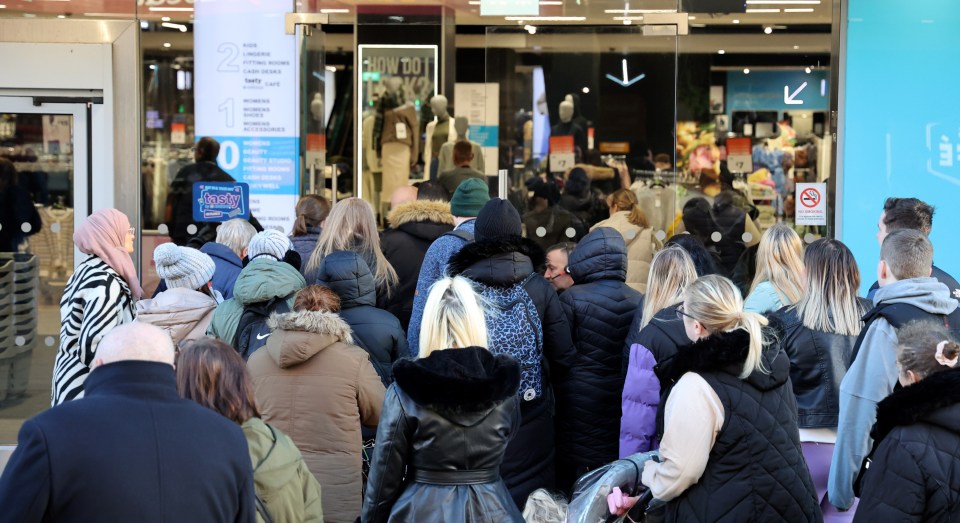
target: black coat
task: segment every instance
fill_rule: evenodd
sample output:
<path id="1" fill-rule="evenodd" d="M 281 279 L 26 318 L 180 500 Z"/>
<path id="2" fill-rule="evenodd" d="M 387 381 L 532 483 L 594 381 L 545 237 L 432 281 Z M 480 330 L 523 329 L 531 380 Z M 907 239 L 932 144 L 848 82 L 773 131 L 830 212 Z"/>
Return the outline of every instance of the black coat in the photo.
<path id="1" fill-rule="evenodd" d="M 306 234 L 299 236 L 290 236 L 291 248 L 299 254 L 301 262 L 299 269 L 301 273 L 306 277 L 306 267 L 316 247 L 320 235 L 323 230 L 319 227 L 308 227 Z"/>
<path id="2" fill-rule="evenodd" d="M 453 229 L 453 217 L 448 203 L 425 200 L 419 200 L 404 204 L 391 211 L 388 218 L 391 227 L 383 232 L 381 238 L 381 248 L 384 255 L 397 272 L 399 283 L 394 289 L 390 297 L 386 299 L 384 308 L 398 318 L 404 331 L 408 329 L 419 275 L 427 250 L 436 238 Z"/>
<path id="3" fill-rule="evenodd" d="M 396 382 L 387 390 L 376 440 L 389 443 L 377 446 L 373 456 L 362 513 L 363 523 L 394 521 L 426 523 L 489 522 L 524 522 L 500 476 L 499 468 L 507 445 L 519 427 L 518 389 L 521 371 L 515 359 L 502 355 L 494 355 L 483 348 L 472 347 L 434 351 L 428 358 L 398 361 L 394 370 Z"/>
<path id="4" fill-rule="evenodd" d="M 565 242 L 578 242 L 583 237 L 587 229 L 581 219 L 576 215 L 559 206 L 553 206 L 538 212 L 531 211 L 523 215 L 523 221 L 526 231 L 526 236 L 545 250 L 558 243 Z"/>
<path id="5" fill-rule="evenodd" d="M 451 258 L 447 269 L 451 275 L 461 275 L 488 286 L 505 289 L 521 284 L 535 305 L 542 325 L 544 368 L 548 378 L 543 383 L 555 387 L 564 381 L 569 371 L 576 363 L 576 353 L 570 330 L 555 290 L 542 276 L 534 273 L 534 267 L 545 263 L 545 254 L 534 242 L 518 237 L 510 239 L 469 243 Z M 552 488 L 555 482 L 554 467 L 554 429 L 552 392 L 548 389 L 542 398 L 522 402 L 521 409 L 522 425 L 514 441 L 508 446 L 502 469 L 504 480 L 518 506 L 522 506 L 531 492 L 541 487 Z M 509 325 L 497 326 L 494 318 L 492 328 L 509 328 Z"/>
<path id="6" fill-rule="evenodd" d="M 960 520 L 960 409 L 960 369 L 950 369 L 930 375 L 918 383 L 896 391 L 879 403 L 877 421 L 872 434 L 875 440 L 869 466 L 862 479 L 861 499 L 854 521 L 876 523 L 897 521 L 936 522 L 954 522 Z"/>
<path id="7" fill-rule="evenodd" d="M 798 427 L 803 428 L 837 428 L 839 420 L 839 405 L 840 385 L 852 361 L 857 335 L 846 336 L 833 333 L 815 331 L 804 326 L 795 306 L 788 306 L 773 314 L 784 325 L 784 335 L 779 342 L 790 359 L 790 376 L 798 407 Z M 863 314 L 871 308 L 864 299 L 861 303 Z"/>
<path id="8" fill-rule="evenodd" d="M 366 264 L 359 255 L 351 251 L 335 251 L 324 258 L 318 269 L 316 283 L 328 287 L 340 297 L 341 303 L 340 317 L 350 325 L 355 343 L 368 352 L 371 358 L 371 362 L 386 387 L 392 382 L 391 368 L 394 362 L 408 352 L 406 336 L 397 318 L 388 312 L 376 307 L 376 289 L 373 276 Z"/>
<path id="9" fill-rule="evenodd" d="M 0 252 L 16 252 L 19 245 L 29 236 L 40 232 L 42 228 L 42 221 L 27 190 L 17 185 L 12 185 L 0 194 Z M 23 233 L 23 226 L 26 222 L 30 227 L 27 233 Z"/>
<path id="10" fill-rule="evenodd" d="M 567 269 L 576 284 L 560 295 L 560 301 L 572 333 L 577 352 L 577 365 L 573 367 L 563 387 L 558 390 L 557 442 L 558 486 L 563 489 L 570 488 L 577 477 L 588 471 L 617 459 L 621 394 L 623 386 L 622 368 L 622 348 L 631 322 L 642 296 L 625 283 L 627 262 L 626 245 L 620 233 L 611 228 L 601 227 L 587 234 L 569 257 Z"/>
<path id="11" fill-rule="evenodd" d="M 160 362 L 127 361 L 108 364 L 91 371 L 85 383 L 85 397 L 55 407 L 23 423 L 16 448 L 0 480 L 0 521 L 21 523 L 46 521 L 109 522 L 132 521 L 140 523 L 183 521 L 255 522 L 253 470 L 241 426 L 177 394 L 173 367 Z"/>
<path id="12" fill-rule="evenodd" d="M 698 373 L 717 394 L 724 408 L 724 420 L 710 453 L 707 465 L 699 480 L 667 505 L 667 521 L 753 522 L 786 521 L 793 523 L 823 521 L 819 501 L 801 450 L 796 419 L 796 402 L 789 381 L 789 360 L 781 348 L 775 345 L 765 350 L 762 357 L 764 371 L 755 371 L 745 379 L 739 379 L 749 348 L 749 335 L 743 330 L 713 334 L 679 350 L 672 367 L 672 377 L 677 380 L 688 371 Z"/>

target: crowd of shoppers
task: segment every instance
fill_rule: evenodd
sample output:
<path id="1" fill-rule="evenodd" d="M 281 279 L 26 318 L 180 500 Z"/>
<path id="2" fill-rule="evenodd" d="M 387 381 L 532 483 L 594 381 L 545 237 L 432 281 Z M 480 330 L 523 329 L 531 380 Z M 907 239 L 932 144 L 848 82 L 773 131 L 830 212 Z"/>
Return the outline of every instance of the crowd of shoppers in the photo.
<path id="1" fill-rule="evenodd" d="M 381 234 L 371 205 L 355 197 L 331 204 L 317 195 L 301 199 L 291 235 L 238 220 L 224 222 L 200 249 L 167 242 L 152 252 L 162 287 L 146 300 L 131 257 L 135 233 L 126 216 L 114 209 L 97 210 L 77 227 L 73 242 L 87 256 L 67 284 L 61 303 L 62 328 L 53 374 L 52 409 L 24 423 L 13 457 L 0 480 L 0 520 L 135 520 L 150 512 L 185 521 L 517 521 L 540 514 L 576 491 L 574 482 L 620 458 L 637 465 L 634 482 L 611 484 L 610 511 L 619 516 L 638 500 L 618 488 L 650 493 L 634 513 L 648 511 L 671 521 L 951 521 L 960 516 L 960 394 L 960 315 L 954 278 L 933 266 L 932 207 L 916 199 L 890 198 L 880 216 L 878 279 L 869 299 L 860 298 L 861 275 L 851 251 L 839 240 L 823 239 L 804 245 L 794 229 L 777 223 L 760 236 L 747 294 L 729 278 L 735 249 L 747 260 L 747 239 L 725 245 L 699 231 L 709 219 L 735 229 L 744 223 L 733 199 L 710 208 L 693 198 L 681 219 L 688 230 L 660 244 L 631 190 L 618 190 L 607 199 L 608 218 L 596 220 L 592 191 L 574 171 L 562 196 L 547 181 L 536 184 L 534 214 L 522 217 L 510 201 L 490 197 L 485 180 L 465 177 L 446 203 L 444 190 L 403 188 Z M 591 231 L 578 242 L 538 243 L 529 230 L 561 215 L 578 220 L 591 213 Z"/>

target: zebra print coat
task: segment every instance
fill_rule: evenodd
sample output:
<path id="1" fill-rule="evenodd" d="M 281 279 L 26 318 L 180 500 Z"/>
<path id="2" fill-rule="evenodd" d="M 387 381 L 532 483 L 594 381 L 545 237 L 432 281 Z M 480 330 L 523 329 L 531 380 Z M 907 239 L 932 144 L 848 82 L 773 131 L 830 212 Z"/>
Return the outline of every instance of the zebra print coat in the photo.
<path id="1" fill-rule="evenodd" d="M 92 256 L 79 265 L 67 284 L 60 305 L 61 326 L 60 331 L 60 344 L 54 365 L 51 398 L 52 406 L 83 396 L 83 384 L 91 369 L 95 356 L 97 346 L 104 335 L 114 327 L 133 321 L 135 314 L 134 303 L 130 289 L 122 277 L 98 257 Z"/>

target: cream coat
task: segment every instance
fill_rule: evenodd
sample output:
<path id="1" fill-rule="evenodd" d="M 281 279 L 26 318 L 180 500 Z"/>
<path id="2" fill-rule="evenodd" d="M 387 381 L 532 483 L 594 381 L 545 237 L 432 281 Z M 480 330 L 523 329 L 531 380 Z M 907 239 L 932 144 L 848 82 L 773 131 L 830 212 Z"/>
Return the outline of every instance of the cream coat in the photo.
<path id="1" fill-rule="evenodd" d="M 624 239 L 628 250 L 628 261 L 626 283 L 632 288 L 642 293 L 646 293 L 646 287 L 653 256 L 662 246 L 661 242 L 655 238 L 653 228 L 642 228 L 629 222 L 629 211 L 619 211 L 606 220 L 600 222 L 591 227 L 591 231 L 601 227 L 609 227 L 618 231 Z"/>
<path id="2" fill-rule="evenodd" d="M 324 520 L 329 523 L 352 522 L 360 515 L 362 482 L 361 475 L 361 425 L 374 426 L 378 425 L 385 390 L 365 351 L 353 345 L 349 326 L 335 313 L 301 311 L 272 316 L 268 323 L 273 331 L 265 347 L 255 352 L 247 363 L 253 379 L 256 399 L 264 421 L 286 433 L 299 448 L 308 467 L 321 485 Z"/>
<path id="3" fill-rule="evenodd" d="M 217 300 L 196 290 L 181 288 L 174 288 L 163 291 L 152 300 L 142 300 L 136 303 L 137 321 L 152 324 L 162 329 L 168 333 L 176 344 L 203 337 L 217 307 Z"/>

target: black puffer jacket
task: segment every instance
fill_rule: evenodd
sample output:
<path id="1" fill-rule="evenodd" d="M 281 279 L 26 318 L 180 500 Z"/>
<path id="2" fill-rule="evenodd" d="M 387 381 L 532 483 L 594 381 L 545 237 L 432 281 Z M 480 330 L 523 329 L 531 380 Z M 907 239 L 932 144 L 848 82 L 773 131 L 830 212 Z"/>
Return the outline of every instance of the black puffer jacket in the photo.
<path id="1" fill-rule="evenodd" d="M 526 232 L 526 237 L 538 244 L 544 250 L 560 242 L 579 242 L 587 230 L 580 218 L 576 215 L 559 206 L 552 206 L 544 210 L 537 212 L 531 211 L 523 215 L 523 221 Z"/>
<path id="2" fill-rule="evenodd" d="M 588 234 L 571 254 L 566 268 L 576 284 L 561 295 L 560 301 L 573 334 L 578 360 L 563 387 L 558 390 L 557 476 L 559 489 L 570 489 L 577 478 L 586 472 L 617 459 L 621 392 L 623 387 L 622 366 L 622 347 L 642 295 L 625 284 L 627 260 L 624 238 L 613 228 L 601 227 Z"/>
<path id="3" fill-rule="evenodd" d="M 323 230 L 319 227 L 308 227 L 306 234 L 299 236 L 290 236 L 291 248 L 296 251 L 300 256 L 301 264 L 300 271 L 306 278 L 306 267 L 316 247 L 320 235 Z"/>
<path id="4" fill-rule="evenodd" d="M 520 419 L 517 392 L 521 372 L 516 361 L 504 355 L 496 356 L 481 347 L 434 351 L 428 358 L 399 361 L 394 370 L 397 381 L 387 390 L 376 440 L 386 443 L 377 446 L 372 459 L 362 516 L 363 523 L 394 521 L 426 523 L 491 522 L 524 522 L 500 476 L 499 470 L 506 446 L 518 429 Z"/>
<path id="5" fill-rule="evenodd" d="M 666 520 L 690 522 L 752 522 L 785 521 L 793 523 L 823 520 L 818 499 L 801 450 L 796 419 L 796 401 L 789 385 L 789 358 L 778 345 L 764 351 L 762 359 L 766 372 L 755 371 L 745 379 L 738 378 L 749 351 L 749 335 L 742 330 L 714 334 L 679 350 L 672 368 L 673 379 L 677 380 L 688 371 L 698 373 L 717 394 L 724 408 L 724 420 L 710 453 L 707 465 L 699 480 L 678 497 L 668 503 Z"/>
<path id="6" fill-rule="evenodd" d="M 325 257 L 318 268 L 316 284 L 328 287 L 336 293 L 341 299 L 340 317 L 350 325 L 355 343 L 370 354 L 372 364 L 386 386 L 392 382 L 392 366 L 395 361 L 408 352 L 406 336 L 397 319 L 390 313 L 375 307 L 376 291 L 373 276 L 365 262 L 353 251 L 336 251 Z"/>
<path id="7" fill-rule="evenodd" d="M 531 401 L 523 401 L 521 405 L 522 425 L 516 436 L 507 449 L 502 468 L 503 478 L 518 506 L 523 506 L 529 494 L 538 488 L 553 488 L 555 482 L 554 463 L 554 446 L 553 395 L 550 385 L 562 384 L 568 372 L 576 364 L 576 354 L 568 325 L 555 290 L 542 276 L 534 273 L 534 267 L 545 263 L 545 254 L 536 244 L 519 236 L 506 240 L 484 241 L 467 244 L 449 260 L 448 271 L 451 275 L 461 275 L 488 286 L 507 290 L 521 284 L 534 303 L 542 326 L 542 361 L 548 379 L 543 380 L 545 390 L 541 396 Z M 497 325 L 497 318 L 488 318 L 488 330 L 501 328 L 510 329 L 510 325 Z"/>
<path id="8" fill-rule="evenodd" d="M 874 523 L 889 522 L 930 522 L 943 523 L 960 521 L 960 406 L 960 369 L 952 369 L 932 374 L 918 383 L 896 391 L 878 404 L 878 418 L 872 433 L 875 443 L 869 467 L 864 474 L 860 501 L 854 521 Z"/>
<path id="9" fill-rule="evenodd" d="M 815 331 L 804 326 L 795 306 L 788 306 L 775 313 L 776 318 L 784 324 L 784 335 L 780 341 L 790 360 L 790 376 L 798 407 L 798 427 L 803 428 L 838 428 L 840 385 L 853 359 L 853 351 L 858 335 L 845 336 L 834 333 Z M 865 300 L 861 300 L 861 316 L 872 307 Z"/>
<path id="10" fill-rule="evenodd" d="M 388 218 L 391 227 L 383 232 L 381 238 L 381 247 L 384 255 L 396 271 L 400 282 L 385 303 L 385 309 L 399 319 L 404 330 L 408 329 L 418 279 L 427 249 L 437 238 L 453 229 L 453 217 L 448 203 L 436 201 L 420 200 L 401 205 L 391 211 Z"/>

